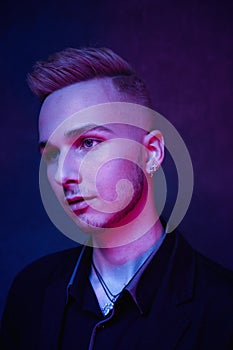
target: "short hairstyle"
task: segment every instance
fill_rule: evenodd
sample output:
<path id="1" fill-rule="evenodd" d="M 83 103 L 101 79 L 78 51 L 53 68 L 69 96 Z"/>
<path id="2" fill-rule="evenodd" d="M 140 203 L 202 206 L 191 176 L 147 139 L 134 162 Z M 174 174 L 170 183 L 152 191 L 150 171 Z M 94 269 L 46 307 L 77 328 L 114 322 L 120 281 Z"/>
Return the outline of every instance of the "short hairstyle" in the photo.
<path id="1" fill-rule="evenodd" d="M 150 97 L 145 84 L 141 78 L 137 76 L 130 64 L 110 49 L 106 48 L 67 48 L 62 51 L 56 53 L 48 57 L 47 61 L 38 61 L 34 66 L 32 72 L 27 75 L 28 84 L 33 93 L 43 102 L 46 97 L 53 92 L 62 88 L 76 83 L 98 78 L 110 77 L 116 90 L 123 93 L 136 103 L 151 107 L 151 102 Z"/>

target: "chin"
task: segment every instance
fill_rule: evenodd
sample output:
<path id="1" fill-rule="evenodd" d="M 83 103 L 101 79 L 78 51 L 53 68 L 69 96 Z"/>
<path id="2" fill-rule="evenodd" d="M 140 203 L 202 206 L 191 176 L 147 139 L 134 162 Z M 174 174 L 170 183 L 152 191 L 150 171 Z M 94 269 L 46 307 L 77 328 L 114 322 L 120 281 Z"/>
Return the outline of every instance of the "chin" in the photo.
<path id="1" fill-rule="evenodd" d="M 72 219 L 73 219 L 80 230 L 86 233 L 92 234 L 93 233 L 102 232 L 106 230 L 107 226 L 107 221 L 105 220 L 101 220 L 99 216 L 99 214 L 96 218 L 92 215 L 82 214 L 76 215 L 78 214 L 74 214 L 72 215 Z"/>
<path id="2" fill-rule="evenodd" d="M 73 213 L 72 218 L 80 229 L 81 230 L 87 233 L 98 233 L 105 232 L 107 229 L 120 227 L 121 226 L 120 222 L 122 217 L 123 216 L 118 214 L 112 215 L 100 213 L 83 213 L 78 215 Z"/>

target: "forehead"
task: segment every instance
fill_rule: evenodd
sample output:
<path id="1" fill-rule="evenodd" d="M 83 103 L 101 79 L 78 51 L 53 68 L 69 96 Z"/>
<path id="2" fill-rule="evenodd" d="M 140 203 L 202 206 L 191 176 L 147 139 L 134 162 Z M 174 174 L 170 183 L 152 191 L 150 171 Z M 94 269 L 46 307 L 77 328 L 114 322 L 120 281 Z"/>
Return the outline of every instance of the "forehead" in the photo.
<path id="1" fill-rule="evenodd" d="M 147 107 L 136 104 L 131 101 L 115 89 L 110 78 L 95 79 L 85 82 L 77 83 L 54 92 L 47 97 L 42 106 L 39 117 L 39 129 L 40 141 L 46 142 L 57 129 L 62 130 L 62 134 L 71 130 L 86 127 L 87 124 L 103 125 L 107 125 L 112 131 L 117 133 L 117 137 L 125 136 L 135 138 L 136 134 L 140 133 L 140 139 L 143 134 L 140 132 L 146 133 L 155 128 L 155 120 L 153 111 Z"/>
<path id="2" fill-rule="evenodd" d="M 40 138 L 48 138 L 60 124 L 67 120 L 70 116 L 80 111 L 89 107 L 105 103 L 117 102 L 121 102 L 121 94 L 117 92 L 112 83 L 111 78 L 105 78 L 103 79 L 95 79 L 84 82 L 77 83 L 54 92 L 47 97 L 42 106 L 39 117 L 39 128 Z M 78 118 L 76 118 L 76 123 L 79 123 Z M 96 118 L 96 122 L 98 122 L 98 118 Z M 86 122 L 90 122 L 87 119 Z M 80 120 L 80 126 L 82 124 Z"/>

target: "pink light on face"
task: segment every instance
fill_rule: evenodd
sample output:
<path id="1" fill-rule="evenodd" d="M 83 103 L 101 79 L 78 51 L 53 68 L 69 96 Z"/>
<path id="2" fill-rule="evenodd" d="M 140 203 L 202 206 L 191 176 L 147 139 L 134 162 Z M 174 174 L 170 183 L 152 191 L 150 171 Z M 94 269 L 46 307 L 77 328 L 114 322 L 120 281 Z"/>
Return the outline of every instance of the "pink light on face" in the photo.
<path id="1" fill-rule="evenodd" d="M 154 195 L 148 192 L 148 184 L 151 178 L 142 166 L 142 158 L 135 158 L 135 154 L 141 153 L 145 155 L 146 150 L 142 144 L 137 141 L 129 139 L 128 135 L 124 138 L 119 138 L 111 137 L 95 146 L 91 151 L 88 151 L 78 165 L 77 172 L 82 180 L 79 187 L 79 193 L 87 203 L 88 207 L 81 208 L 77 206 L 79 213 L 78 217 L 66 204 L 66 212 L 78 226 L 73 229 L 71 224 L 63 219 L 53 211 L 51 218 L 51 211 L 48 198 L 43 200 L 45 207 L 52 220 L 64 234 L 73 239 L 82 243 L 86 240 L 86 236 L 82 234 L 78 227 L 83 231 L 93 233 L 105 231 L 103 227 L 109 226 L 108 231 L 114 235 L 117 231 L 119 226 L 119 222 L 112 223 L 104 221 L 109 214 L 114 213 L 115 209 L 110 205 L 116 205 L 117 193 L 130 194 L 130 177 L 127 178 L 126 174 L 128 169 L 131 177 L 133 167 L 141 170 L 144 183 L 143 192 L 147 196 L 142 196 L 143 199 L 137 209 L 133 211 L 134 215 L 128 214 L 127 220 L 121 219 L 121 228 L 131 226 L 135 231 L 134 239 L 141 235 L 153 225 L 155 221 L 147 219 L 148 206 L 148 198 Z M 99 105 L 80 112 L 66 119 L 64 123 L 60 126 L 50 138 L 50 142 L 58 142 L 57 136 L 64 135 L 64 129 L 72 130 L 77 125 L 83 125 L 88 121 L 99 125 L 107 119 L 109 123 L 105 127 L 114 126 L 117 116 L 119 124 L 131 125 L 133 119 L 137 121 L 137 128 L 143 129 L 143 123 L 148 124 L 152 123 L 150 119 L 154 119 L 155 125 L 160 127 L 164 134 L 172 135 L 173 128 L 169 122 L 155 112 L 138 105 L 113 103 L 109 104 Z M 192 184 L 192 170 L 183 145 L 175 130 L 173 139 L 168 144 L 168 148 L 176 150 L 178 155 L 173 152 L 174 161 L 178 158 L 178 165 L 179 175 L 181 182 L 180 190 L 182 190 L 186 193 L 182 197 L 184 201 L 183 204 L 187 208 L 190 198 L 188 190 Z M 162 169 L 156 173 L 156 206 L 158 215 L 162 211 L 166 196 L 166 184 Z M 105 182 L 107 175 L 112 176 L 110 170 L 118 174 L 112 184 L 112 194 L 108 193 L 108 187 Z M 184 208 L 182 213 L 179 209 L 174 218 L 172 222 L 177 223 L 185 212 Z M 89 198 L 91 186 L 100 194 L 98 200 L 93 196 Z M 183 156 L 185 169 L 180 168 L 179 159 L 184 148 Z M 126 182 L 120 182 L 121 172 L 118 172 L 120 168 L 121 163 Z M 42 199 L 46 197 L 43 193 L 43 181 L 41 181 L 41 189 Z M 140 221 L 142 217 L 146 219 L 147 225 L 142 225 Z M 61 187 L 59 193 L 64 199 L 64 191 Z M 186 184 L 182 178 L 182 170 L 185 176 Z M 99 216 L 92 215 L 95 213 L 99 212 Z M 70 149 L 70 145 L 66 149 L 67 153 Z M 122 187 L 118 187 L 118 193 L 116 188 L 121 184 Z M 62 157 L 65 159 L 65 152 Z M 143 114 L 143 119 L 139 117 Z M 118 216 L 120 211 L 118 206 Z M 136 188 L 132 185 L 131 189 Z M 85 176 L 85 182 L 82 181 Z M 112 244 L 118 244 L 118 241 Z M 174 230 L 175 224 L 172 225 Z M 121 114 L 119 111 L 121 106 Z"/>
<path id="2" fill-rule="evenodd" d="M 155 129 L 161 129 L 166 139 L 166 133 L 169 137 L 167 144 L 169 150 L 178 152 L 176 157 L 178 174 L 182 175 L 183 185 L 186 178 L 187 184 L 183 186 L 182 202 L 184 209 L 189 201 L 192 188 L 192 170 L 187 152 L 175 130 L 168 121 L 157 113 L 145 107 L 129 103 L 113 102 L 109 103 L 110 97 L 101 92 L 101 85 L 99 81 L 89 82 L 70 88 L 65 88 L 62 94 L 62 109 L 59 104 L 61 92 L 50 95 L 42 108 L 40 119 L 40 137 L 42 142 L 49 141 L 49 149 L 52 155 L 51 161 L 47 162 L 47 173 L 52 188 L 64 209 L 77 225 L 75 232 L 66 224 L 64 228 L 53 210 L 53 222 L 59 221 L 59 229 L 74 240 L 80 241 L 80 236 L 78 228 L 85 232 L 104 235 L 106 230 L 113 239 L 111 244 L 117 246 L 136 239 L 142 235 L 154 225 L 164 205 L 166 196 L 166 182 L 162 171 L 158 171 L 156 176 L 160 182 L 156 189 L 159 194 L 154 198 L 153 184 L 149 168 L 150 153 L 156 154 L 162 146 L 161 139 L 161 133 Z M 144 141 L 149 138 L 151 130 L 155 131 L 150 135 L 157 140 L 159 147 L 149 152 L 148 145 Z M 175 217 L 175 224 L 179 221 L 184 211 L 181 205 Z M 45 199 L 44 204 L 48 213 L 50 205 Z M 43 193 L 43 181 L 41 181 L 41 188 L 42 198 L 46 197 Z M 112 100 L 117 99 L 113 92 Z M 182 153 L 182 164 L 179 160 Z M 44 150 L 45 156 L 47 151 L 46 146 Z M 70 118 L 68 112 L 73 112 Z M 120 227 L 121 237 L 118 236 Z M 156 210 L 154 202 L 156 198 Z"/>

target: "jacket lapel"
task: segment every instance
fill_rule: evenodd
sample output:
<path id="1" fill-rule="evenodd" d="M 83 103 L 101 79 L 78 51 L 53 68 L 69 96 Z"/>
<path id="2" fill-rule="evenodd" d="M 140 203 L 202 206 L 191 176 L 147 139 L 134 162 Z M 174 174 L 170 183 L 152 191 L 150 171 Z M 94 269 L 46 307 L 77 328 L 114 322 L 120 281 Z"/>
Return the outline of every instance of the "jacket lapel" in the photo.
<path id="1" fill-rule="evenodd" d="M 195 269 L 195 255 L 192 249 L 179 234 L 175 240 L 175 244 L 174 248 L 163 283 L 156 302 L 160 314 L 159 316 L 158 335 L 159 339 L 158 344 L 163 344 L 162 348 L 166 349 L 171 348 L 175 348 L 178 342 L 181 340 L 185 333 L 191 325 L 192 321 L 192 316 L 189 314 L 187 306 L 192 302 L 193 296 Z M 161 307 L 163 304 L 163 310 Z"/>
<path id="2" fill-rule="evenodd" d="M 60 334 L 62 329 L 63 323 L 64 314 L 66 310 L 67 296 L 69 284 L 73 278 L 72 271 L 77 268 L 80 260 L 80 247 L 68 251 L 69 254 L 62 258 L 54 271 L 54 273 L 46 289 L 45 289 L 40 332 L 38 348 L 40 350 L 57 350 L 59 347 Z"/>
<path id="3" fill-rule="evenodd" d="M 149 326 L 151 330 L 149 333 L 151 338 L 142 343 L 150 349 L 150 344 L 157 344 L 159 349 L 174 349 L 185 333 L 191 325 L 192 321 L 192 316 L 188 310 L 193 298 L 193 294 L 195 270 L 195 255 L 192 249 L 179 234 L 172 233 L 168 235 L 165 242 L 156 255 L 154 262 L 153 261 L 146 279 L 149 277 L 150 284 L 150 288 L 143 291 L 147 294 L 146 303 L 142 307 L 146 313 L 151 311 L 153 319 Z M 154 289 L 152 286 L 151 281 L 154 281 Z M 156 299 L 154 295 L 153 288 L 156 292 Z M 156 285 L 157 282 L 159 279 L 159 285 Z"/>
<path id="4" fill-rule="evenodd" d="M 154 331 L 153 335 L 157 345 L 160 350 L 169 349 L 175 349 L 179 341 L 183 336 L 188 329 L 191 324 L 191 320 L 186 316 L 182 309 L 178 309 L 174 306 L 167 309 L 163 309 L 163 311 L 158 313 L 158 321 Z"/>
<path id="5" fill-rule="evenodd" d="M 60 332 L 62 327 L 63 316 L 65 311 L 66 299 L 66 287 L 68 282 L 67 279 L 69 278 L 63 278 L 61 281 L 57 280 L 52 282 L 47 288 L 45 295 L 43 309 L 42 320 L 42 324 L 40 337 L 39 350 L 53 350 L 58 349 L 59 339 Z"/>

